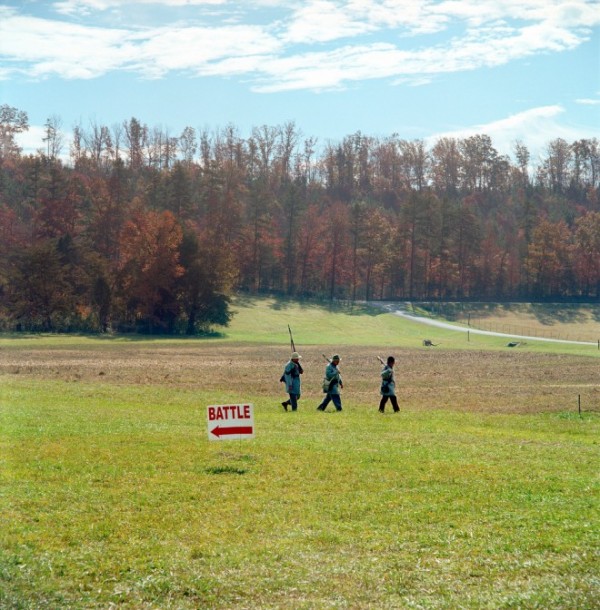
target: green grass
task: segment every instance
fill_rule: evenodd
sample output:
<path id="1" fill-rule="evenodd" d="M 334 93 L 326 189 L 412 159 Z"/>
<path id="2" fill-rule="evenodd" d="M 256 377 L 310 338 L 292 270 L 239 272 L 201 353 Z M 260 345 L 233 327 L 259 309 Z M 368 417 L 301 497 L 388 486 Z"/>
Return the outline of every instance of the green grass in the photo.
<path id="1" fill-rule="evenodd" d="M 281 344 L 289 343 L 287 324 L 291 326 L 296 345 L 334 345 L 409 347 L 421 347 L 424 338 L 440 344 L 442 349 L 461 350 L 506 350 L 510 337 L 496 337 L 432 327 L 384 312 L 379 308 L 366 305 L 330 307 L 312 304 L 305 305 L 273 299 L 240 299 L 234 302 L 235 316 L 230 327 L 225 332 L 226 340 Z M 517 350 L 541 353 L 559 353 L 600 357 L 597 345 L 582 345 L 531 340 L 522 341 Z M 466 328 L 466 324 L 457 324 Z"/>
<path id="2" fill-rule="evenodd" d="M 2 487 L 11 491 L 3 503 L 2 574 L 4 608 L 86 608 L 110 606 L 167 608 L 462 607 L 593 608 L 598 591 L 597 566 L 599 544 L 597 502 L 598 418 L 588 414 L 582 419 L 559 415 L 514 417 L 437 412 L 378 417 L 365 408 L 340 416 L 308 411 L 284 417 L 256 398 L 257 439 L 253 442 L 209 443 L 206 438 L 204 405 L 211 397 L 182 391 L 163 393 L 154 388 L 122 388 L 117 399 L 112 388 L 45 382 L 26 388 L 8 382 L 2 392 L 12 407 L 2 411 Z"/>
<path id="3" fill-rule="evenodd" d="M 294 415 L 274 412 L 270 403 L 255 396 L 257 437 L 254 441 L 221 443 L 207 441 L 204 407 L 212 397 L 185 391 L 161 391 L 155 387 L 119 389 L 41 381 L 25 389 L 20 383 L 4 383 L 3 398 L 11 407 L 1 411 L 3 515 L 0 606 L 7 608 L 107 608 L 111 604 L 131 608 L 319 608 L 323 607 L 510 608 L 597 608 L 599 531 L 597 466 L 600 419 L 594 415 L 502 416 L 446 412 L 404 412 L 398 416 L 375 416 L 373 409 L 355 409 L 343 415 L 304 411 Z"/>
<path id="4" fill-rule="evenodd" d="M 410 321 L 367 305 L 345 306 L 332 306 L 309 303 L 305 304 L 273 298 L 236 298 L 231 307 L 235 315 L 229 327 L 221 329 L 220 335 L 208 338 L 186 338 L 135 336 L 90 336 L 38 334 L 34 335 L 0 335 L 0 347 L 14 347 L 18 344 L 25 349 L 37 347 L 57 348 L 74 347 L 78 349 L 95 349 L 99 344 L 109 342 L 113 345 L 179 345 L 213 342 L 217 344 L 239 342 L 278 345 L 289 345 L 288 324 L 292 329 L 294 339 L 298 347 L 309 345 L 338 346 L 381 346 L 414 348 L 421 347 L 425 338 L 441 345 L 441 349 L 452 350 L 506 350 L 510 337 L 495 337 L 442 329 Z M 516 350 L 543 353 L 559 353 L 600 357 L 600 351 L 597 345 L 584 345 L 528 340 L 522 342 Z"/>
<path id="5" fill-rule="evenodd" d="M 147 354 L 159 348 L 161 362 L 199 342 L 155 339 L 138 341 L 76 337 L 3 338 L 0 360 L 0 605 L 1 609 L 171 609 L 458 608 L 595 609 L 600 597 L 600 504 L 599 499 L 600 417 L 597 412 L 553 411 L 498 413 L 457 404 L 456 372 L 447 363 L 454 347 L 421 348 L 423 333 L 399 318 L 260 301 L 243 305 L 225 339 L 204 341 L 190 363 L 201 363 L 222 345 L 223 375 L 244 371 L 244 397 L 255 404 L 256 438 L 252 441 L 208 441 L 205 406 L 237 396 L 240 388 L 206 389 L 212 379 L 195 378 L 185 370 L 170 386 L 160 373 L 150 380 L 109 383 L 112 371 L 103 363 L 103 377 L 90 365 L 58 380 L 52 355 L 77 349 L 95 356 L 120 353 L 120 346 L 139 346 Z M 344 413 L 317 413 L 309 382 L 298 413 L 286 414 L 277 406 L 277 384 L 241 367 L 248 353 L 256 353 L 258 363 L 270 362 L 287 342 L 288 321 L 298 343 L 330 346 L 341 332 L 347 345 L 401 346 L 404 357 L 421 349 L 430 363 L 426 379 L 437 386 L 419 388 L 420 372 L 406 369 L 401 414 L 378 416 L 371 390 L 371 372 L 359 379 L 362 362 L 354 355 Z M 564 353 L 552 344 L 542 344 L 549 355 L 518 356 L 518 365 L 539 366 L 539 387 L 535 375 L 526 379 L 530 393 L 551 391 L 559 377 L 555 362 L 567 364 L 574 393 L 582 382 L 590 383 L 590 354 Z M 491 355 L 470 344 L 481 378 L 472 382 L 491 387 L 496 375 L 502 388 L 522 384 L 501 344 L 484 345 Z M 242 341 L 256 344 L 231 361 Z M 41 351 L 49 366 L 41 369 L 33 354 Z M 427 409 L 430 394 L 442 408 Z M 24 363 L 18 370 L 8 361 L 16 356 Z M 587 371 L 577 376 L 577 362 Z"/>

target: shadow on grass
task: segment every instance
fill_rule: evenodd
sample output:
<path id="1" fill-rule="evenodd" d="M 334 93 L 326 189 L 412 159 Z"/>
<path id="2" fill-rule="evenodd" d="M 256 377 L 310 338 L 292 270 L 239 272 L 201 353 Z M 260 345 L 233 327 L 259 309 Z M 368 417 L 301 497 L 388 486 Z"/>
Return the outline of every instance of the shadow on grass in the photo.
<path id="1" fill-rule="evenodd" d="M 536 318 L 539 322 L 545 325 L 552 325 L 558 323 L 583 323 L 587 321 L 589 312 L 591 310 L 590 306 L 584 306 L 577 304 L 542 304 L 532 303 L 530 306 L 530 311 Z M 598 315 L 600 311 L 596 311 L 595 314 Z"/>
<path id="2" fill-rule="evenodd" d="M 373 306 L 365 302 L 354 302 L 347 300 L 337 300 L 331 301 L 326 299 L 306 298 L 295 298 L 278 295 L 268 295 L 237 295 L 233 307 L 250 308 L 261 302 L 270 301 L 268 306 L 271 310 L 278 311 L 285 311 L 291 308 L 298 308 L 306 310 L 324 310 L 333 313 L 343 313 L 348 315 L 361 316 L 365 315 L 374 316 L 378 316 L 387 312 L 378 307 Z"/>
<path id="3" fill-rule="evenodd" d="M 521 303 L 443 302 L 412 303 L 412 308 L 428 315 L 437 316 L 454 321 L 467 318 L 471 316 L 482 318 L 489 316 L 498 317 L 508 313 L 529 314 L 536 318 L 541 324 L 549 326 L 564 323 L 586 323 L 590 318 L 594 321 L 600 322 L 600 305 L 585 303 Z"/>
<path id="4" fill-rule="evenodd" d="M 231 474 L 242 475 L 249 471 L 244 468 L 239 468 L 232 466 L 215 466 L 206 468 L 206 472 L 209 474 L 213 474 L 217 475 L 222 474 Z"/>
<path id="5" fill-rule="evenodd" d="M 47 332 L 4 332 L 0 333 L 0 338 L 9 339 L 37 339 L 47 337 L 78 337 L 90 339 L 94 339 L 109 342 L 113 341 L 138 342 L 147 342 L 159 339 L 162 340 L 167 340 L 187 341 L 192 342 L 211 339 L 221 339 L 227 337 L 226 333 L 218 331 L 213 331 L 191 336 L 187 335 L 148 333 L 150 334 L 117 333 L 77 333 L 59 332 L 55 333 Z"/>
<path id="6" fill-rule="evenodd" d="M 341 300 L 333 300 L 335 301 L 323 300 L 303 299 L 297 300 L 278 298 L 269 306 L 275 310 L 283 310 L 287 309 L 291 306 L 306 310 L 310 309 L 323 310 L 332 313 L 340 313 L 353 316 L 378 316 L 387 313 L 380 308 L 375 307 L 363 302 L 356 302 Z"/>

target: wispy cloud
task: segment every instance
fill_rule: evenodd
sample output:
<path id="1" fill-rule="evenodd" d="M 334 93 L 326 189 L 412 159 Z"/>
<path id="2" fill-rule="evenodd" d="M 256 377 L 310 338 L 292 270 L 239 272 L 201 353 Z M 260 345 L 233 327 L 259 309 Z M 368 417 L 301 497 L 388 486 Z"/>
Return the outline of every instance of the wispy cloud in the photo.
<path id="1" fill-rule="evenodd" d="M 281 44 L 260 26 L 244 25 L 233 25 L 217 27 L 184 27 L 179 25 L 150 29 L 101 28 L 17 15 L 0 9 L 0 21 L 4 17 L 4 26 L 0 31 L 2 39 L 1 53 L 4 57 L 3 75 L 5 79 L 12 73 L 20 73 L 32 78 L 58 76 L 67 79 L 89 79 L 117 70 L 133 71 L 147 77 L 159 77 L 173 70 L 197 71 L 214 61 L 236 57 L 250 57 L 278 52 Z"/>
<path id="2" fill-rule="evenodd" d="M 425 83 L 434 75 L 501 65 L 533 55 L 573 49 L 589 38 L 591 28 L 600 24 L 600 14 L 596 0 L 442 0 L 314 0 L 293 3 L 269 0 L 252 4 L 278 6 L 277 20 L 262 23 L 246 3 L 221 0 L 63 0 L 52 5 L 59 15 L 56 19 L 34 17 L 17 10 L 0 7 L 1 79 L 20 74 L 30 78 L 57 76 L 67 79 L 93 78 L 115 71 L 132 71 L 146 77 L 159 78 L 173 71 L 183 71 L 191 75 L 244 75 L 253 83 L 255 91 L 268 92 L 292 90 L 340 88 L 357 81 L 388 78 L 395 82 Z M 114 9 L 124 13 L 139 4 L 158 7 L 220 7 L 219 16 L 203 15 L 202 21 L 172 23 L 156 27 L 97 27 L 86 22 L 85 15 Z M 244 23 L 244 15 L 254 15 Z"/>
<path id="3" fill-rule="evenodd" d="M 181 6 L 210 6 L 226 4 L 228 0 L 128 0 L 126 3 L 121 0 L 62 0 L 51 3 L 58 13 L 66 15 L 87 15 L 99 11 L 104 11 L 116 8 L 120 8 L 124 5 L 158 5 L 174 7 Z"/>
<path id="4" fill-rule="evenodd" d="M 490 123 L 471 126 L 433 135 L 426 140 L 430 146 L 442 137 L 461 139 L 478 134 L 487 134 L 492 140 L 495 148 L 502 154 L 512 156 L 516 140 L 522 140 L 531 153 L 532 161 L 536 161 L 545 154 L 549 143 L 557 138 L 561 138 L 569 142 L 600 135 L 600 127 L 597 134 L 590 133 L 589 129 L 583 130 L 562 123 L 561 118 L 565 112 L 565 108 L 559 105 L 550 105 L 530 109 Z"/>

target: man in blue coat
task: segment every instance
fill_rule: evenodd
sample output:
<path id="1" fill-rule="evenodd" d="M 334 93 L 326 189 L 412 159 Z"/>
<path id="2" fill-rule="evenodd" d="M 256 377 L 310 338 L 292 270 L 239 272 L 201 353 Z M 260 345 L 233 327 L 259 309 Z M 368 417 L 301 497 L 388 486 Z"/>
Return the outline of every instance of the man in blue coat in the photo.
<path id="1" fill-rule="evenodd" d="M 329 402 L 333 402 L 337 412 L 342 411 L 341 392 L 343 385 L 342 379 L 338 367 L 340 360 L 340 356 L 336 354 L 331 359 L 325 370 L 325 377 L 323 383 L 323 391 L 326 395 L 324 399 L 316 409 L 324 412 Z"/>
<path id="2" fill-rule="evenodd" d="M 298 352 L 293 352 L 289 361 L 286 365 L 281 379 L 286 385 L 286 389 L 289 395 L 289 399 L 281 403 L 285 411 L 287 411 L 290 405 L 292 411 L 297 411 L 297 401 L 299 400 L 301 393 L 301 379 L 300 377 L 303 373 L 303 369 L 299 361 L 301 357 Z"/>

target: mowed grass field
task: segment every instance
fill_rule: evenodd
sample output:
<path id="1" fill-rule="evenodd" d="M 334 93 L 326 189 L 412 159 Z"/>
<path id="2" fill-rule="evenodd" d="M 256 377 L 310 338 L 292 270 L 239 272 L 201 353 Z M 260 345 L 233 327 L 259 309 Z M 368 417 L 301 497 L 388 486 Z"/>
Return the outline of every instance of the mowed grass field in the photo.
<path id="1" fill-rule="evenodd" d="M 599 608 L 600 591 L 600 352 L 594 347 L 529 341 L 523 348 L 506 348 L 507 338 L 479 337 L 429 328 L 366 309 L 335 311 L 268 300 L 236 301 L 233 325 L 220 338 L 184 340 L 33 336 L 0 338 L 0 608 L 241 608 Z M 207 405 L 253 402 L 257 437 L 250 441 L 208 441 Z M 298 413 L 285 413 L 279 403 L 285 398 L 278 376 L 289 355 L 288 322 L 304 362 L 303 392 Z M 326 355 L 340 352 L 345 385 L 343 413 L 316 413 Z M 401 414 L 378 414 L 380 355 L 397 357 L 396 373 Z M 434 348 L 422 347 L 423 337 L 442 344 Z"/>
<path id="2" fill-rule="evenodd" d="M 468 322 L 474 327 L 507 333 L 589 342 L 598 342 L 600 338 L 600 306 L 576 304 L 505 303 L 501 304 L 488 303 L 464 303 L 445 307 L 431 304 L 426 308 L 430 311 L 441 313 L 464 323 Z"/>

